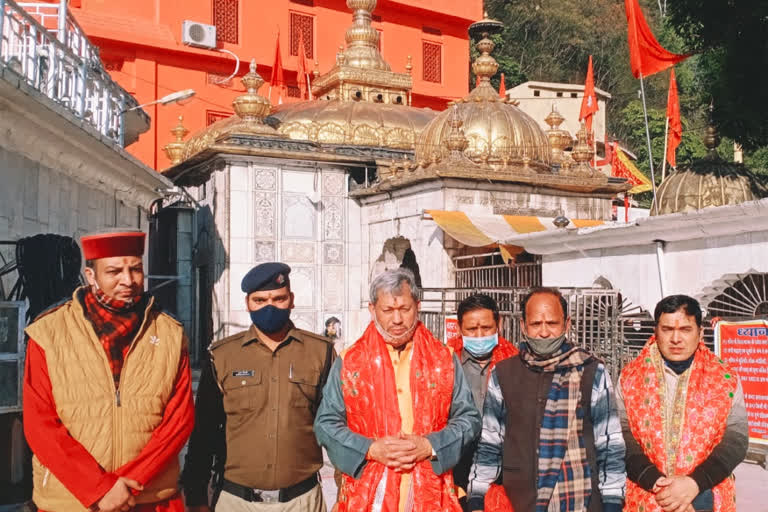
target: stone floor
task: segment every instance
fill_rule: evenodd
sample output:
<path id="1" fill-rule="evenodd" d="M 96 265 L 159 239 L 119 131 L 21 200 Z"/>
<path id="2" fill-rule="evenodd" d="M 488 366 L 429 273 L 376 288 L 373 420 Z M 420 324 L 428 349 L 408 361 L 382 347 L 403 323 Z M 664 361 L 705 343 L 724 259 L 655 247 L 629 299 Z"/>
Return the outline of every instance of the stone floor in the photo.
<path id="1" fill-rule="evenodd" d="M 737 510 L 740 512 L 768 512 L 768 498 L 766 498 L 768 487 L 768 471 L 761 465 L 745 462 L 738 466 L 734 472 L 736 479 Z"/>

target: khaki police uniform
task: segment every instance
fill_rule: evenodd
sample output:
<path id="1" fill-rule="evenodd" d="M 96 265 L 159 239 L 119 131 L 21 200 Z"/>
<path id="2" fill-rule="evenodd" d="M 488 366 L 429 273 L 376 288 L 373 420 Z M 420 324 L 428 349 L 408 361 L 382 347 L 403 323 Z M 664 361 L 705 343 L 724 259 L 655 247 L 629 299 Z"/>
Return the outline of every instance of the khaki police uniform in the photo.
<path id="1" fill-rule="evenodd" d="M 291 324 L 290 329 L 274 352 L 261 341 L 262 334 L 255 326 L 212 344 L 210 348 L 210 362 L 204 369 L 198 389 L 195 430 L 191 438 L 182 480 L 188 507 L 208 503 L 207 489 L 213 467 L 223 475 L 223 480 L 215 484 L 223 490 L 216 509 L 257 512 L 269 504 L 269 511 L 325 511 L 317 475 L 323 463 L 322 453 L 313 431 L 314 417 L 321 399 L 322 389 L 336 354 L 329 339 L 296 328 Z M 284 507 L 278 507 L 273 503 L 283 503 Z"/>

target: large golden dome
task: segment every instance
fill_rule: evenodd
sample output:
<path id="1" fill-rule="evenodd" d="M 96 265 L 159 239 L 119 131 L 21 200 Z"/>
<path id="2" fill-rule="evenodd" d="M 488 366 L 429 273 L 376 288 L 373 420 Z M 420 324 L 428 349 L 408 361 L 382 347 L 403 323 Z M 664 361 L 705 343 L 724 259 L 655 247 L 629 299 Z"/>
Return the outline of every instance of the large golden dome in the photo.
<path id="1" fill-rule="evenodd" d="M 338 54 L 336 64 L 327 74 L 316 77 L 312 86 L 312 92 L 317 100 L 279 106 L 272 116 L 280 133 L 294 140 L 306 140 L 321 143 L 382 147 L 412 151 L 417 136 L 435 114 L 432 110 L 409 107 L 412 84 L 410 60 L 406 67 L 407 73 L 394 73 L 378 51 L 378 33 L 371 25 L 371 13 L 376 5 L 376 0 L 347 0 L 347 6 L 354 10 L 352 26 L 345 33 L 346 49 Z"/>
<path id="2" fill-rule="evenodd" d="M 435 112 L 429 109 L 420 109 L 399 105 L 337 100 L 319 100 L 286 105 L 275 112 L 272 117 L 279 120 L 278 131 L 292 139 L 313 141 L 318 143 L 369 146 L 381 146 L 397 149 L 412 150 L 417 136 L 435 116 Z"/>
<path id="3" fill-rule="evenodd" d="M 541 172 L 550 172 L 551 151 L 548 137 L 535 120 L 518 108 L 515 102 L 500 98 L 498 92 L 490 85 L 490 77 L 497 73 L 498 63 L 490 54 L 495 46 L 487 35 L 501 29 L 501 22 L 487 19 L 473 24 L 470 31 L 482 36 L 476 47 L 481 54 L 473 64 L 473 70 L 479 78 L 479 85 L 466 97 L 456 102 L 456 108 L 444 111 L 428 124 L 416 142 L 415 157 L 417 163 L 423 165 L 429 162 L 438 163 L 451 153 L 447 142 L 452 130 L 452 120 L 456 115 L 461 119 L 463 132 L 467 142 L 463 154 L 474 163 L 524 168 Z"/>
<path id="4" fill-rule="evenodd" d="M 659 215 L 691 211 L 713 206 L 732 205 L 765 197 L 768 191 L 763 183 L 743 164 L 724 161 L 715 151 L 720 139 L 713 125 L 709 125 L 704 141 L 710 152 L 706 157 L 674 172 L 661 183 L 657 192 L 658 212 L 653 204 L 650 215 Z"/>

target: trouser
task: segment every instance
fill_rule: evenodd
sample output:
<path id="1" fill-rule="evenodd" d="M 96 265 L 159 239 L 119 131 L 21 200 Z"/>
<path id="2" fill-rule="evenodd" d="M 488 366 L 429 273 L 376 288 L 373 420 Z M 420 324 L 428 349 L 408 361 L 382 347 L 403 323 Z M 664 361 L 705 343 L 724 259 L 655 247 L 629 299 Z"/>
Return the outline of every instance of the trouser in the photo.
<path id="1" fill-rule="evenodd" d="M 222 490 L 215 508 L 215 512 L 326 512 L 326 507 L 323 498 L 321 485 L 319 484 L 312 489 L 288 502 L 278 503 L 251 502 Z"/>

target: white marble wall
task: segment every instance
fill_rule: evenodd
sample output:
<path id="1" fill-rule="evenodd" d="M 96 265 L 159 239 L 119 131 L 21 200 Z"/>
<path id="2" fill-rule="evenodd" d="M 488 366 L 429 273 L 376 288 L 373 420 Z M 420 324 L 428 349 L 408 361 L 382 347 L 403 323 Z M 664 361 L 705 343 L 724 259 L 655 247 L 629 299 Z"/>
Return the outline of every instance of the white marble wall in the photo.
<path id="1" fill-rule="evenodd" d="M 333 316 L 342 321 L 342 332 L 347 332 L 348 286 L 350 256 L 359 254 L 360 230 L 357 219 L 350 225 L 348 215 L 359 217 L 359 211 L 347 198 L 347 178 L 343 169 L 328 167 L 281 166 L 253 161 L 246 163 L 233 163 L 221 172 L 214 173 L 216 199 L 209 195 L 206 200 L 214 211 L 215 229 L 221 241 L 223 256 L 215 260 L 225 268 L 215 274 L 214 297 L 214 338 L 229 335 L 248 327 L 250 322 L 240 285 L 242 277 L 255 265 L 268 261 L 281 261 L 290 265 L 292 290 L 295 296 L 295 307 L 292 318 L 297 327 L 320 333 L 324 331 L 326 318 Z M 352 296 L 359 296 L 359 286 L 352 290 Z"/>
<path id="2" fill-rule="evenodd" d="M 655 246 L 643 245 L 549 255 L 543 256 L 543 285 L 548 286 L 591 286 L 598 277 L 603 276 L 632 303 L 652 312 L 661 297 L 659 274 Z M 746 274 L 752 272 L 768 272 L 768 261 L 765 256 L 768 252 L 768 231 L 722 237 L 703 238 L 667 244 L 664 251 L 666 294 L 686 294 L 697 297 L 727 274 Z"/>
<path id="3" fill-rule="evenodd" d="M 8 148 L 0 147 L 0 240 L 11 241 L 38 234 L 49 233 L 71 236 L 77 240 L 84 234 L 101 229 L 115 227 L 130 227 L 148 230 L 146 211 L 139 211 L 138 206 L 129 204 L 106 193 L 89 187 L 23 156 Z M 15 260 L 15 247 L 10 245 L 0 245 L 0 250 L 7 259 Z"/>

